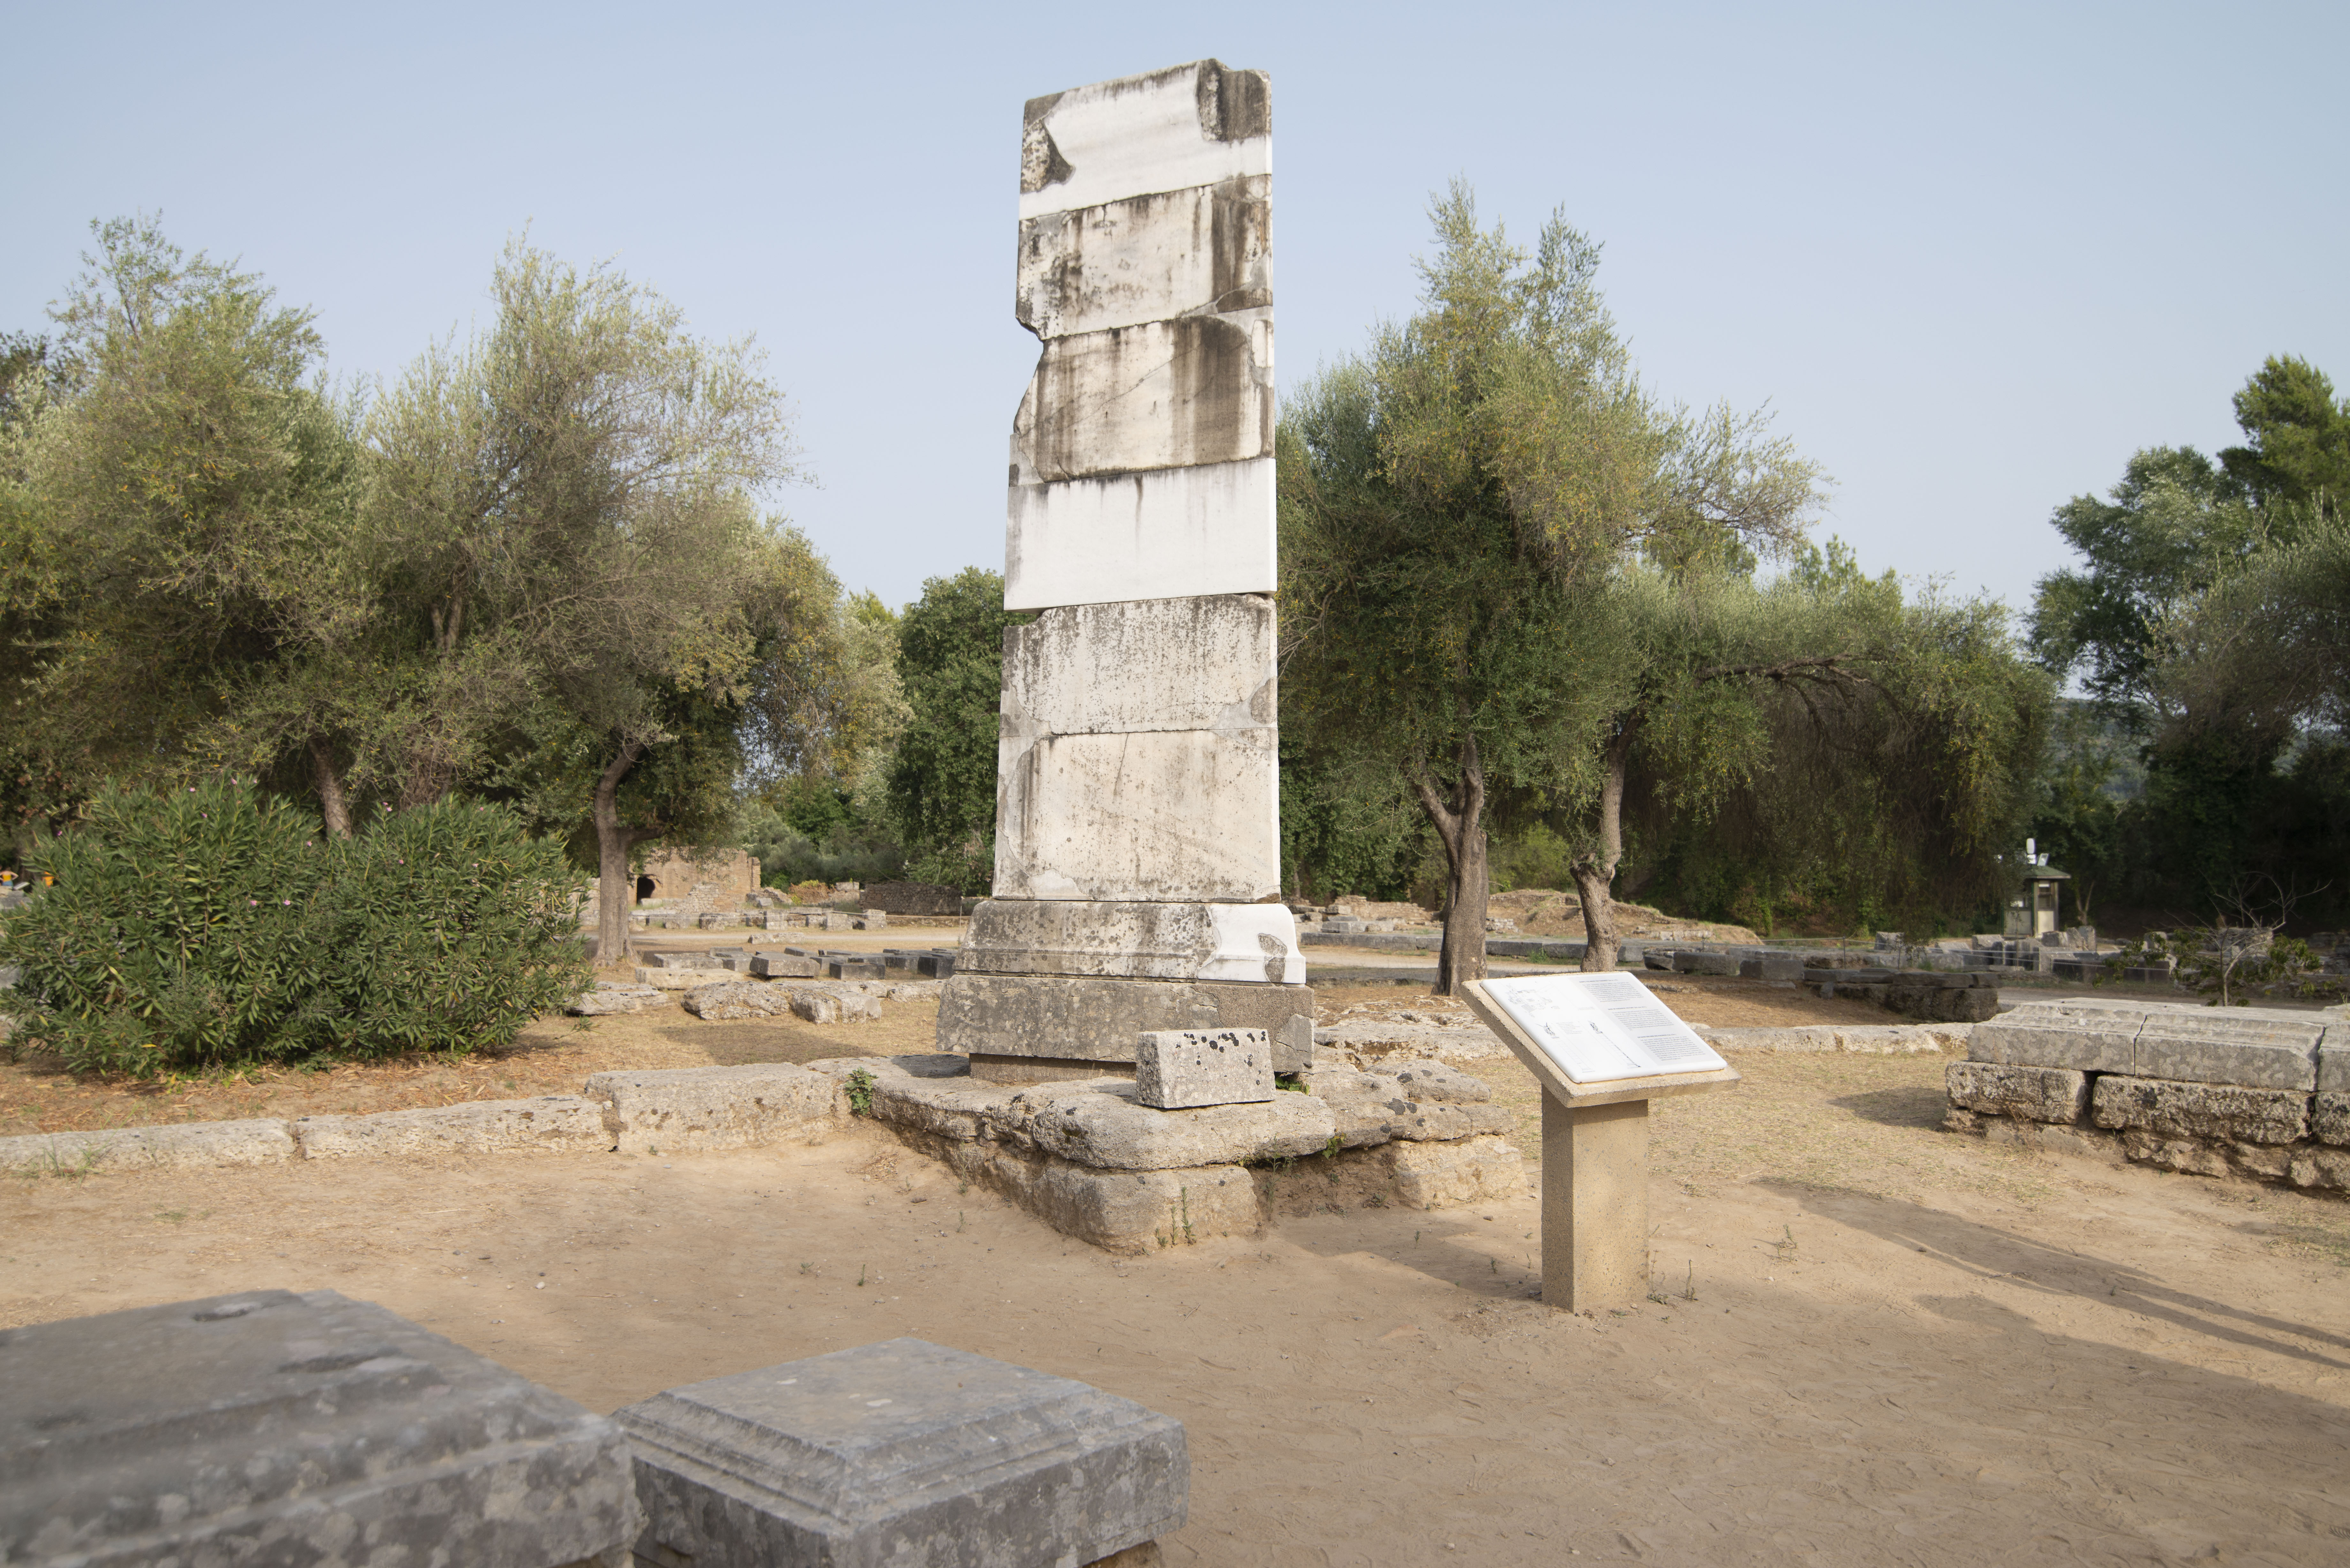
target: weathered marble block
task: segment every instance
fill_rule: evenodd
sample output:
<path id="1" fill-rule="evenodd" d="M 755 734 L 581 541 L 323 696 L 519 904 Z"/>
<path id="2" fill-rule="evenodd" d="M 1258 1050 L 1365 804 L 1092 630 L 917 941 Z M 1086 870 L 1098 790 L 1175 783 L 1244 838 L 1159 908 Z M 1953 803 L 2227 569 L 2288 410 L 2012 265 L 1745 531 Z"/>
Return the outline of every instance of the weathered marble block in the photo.
<path id="1" fill-rule="evenodd" d="M 1014 423 L 1014 483 L 1024 485 L 1200 464 L 1234 462 L 1272 456 L 1275 411 L 1273 325 L 1270 310 L 1231 316 L 1197 316 L 1047 340 Z"/>
<path id="2" fill-rule="evenodd" d="M 1043 340 L 1182 317 L 1265 308 L 1272 304 L 1270 177 L 1259 175 L 1150 194 L 1032 219 L 1021 223 L 1015 316 Z"/>
<path id="3" fill-rule="evenodd" d="M 1210 59 L 1032 99 L 1024 108 L 1019 218 L 1024 222 L 1054 212 L 1095 206 L 1129 197 L 1271 173 L 1269 79 L 1262 71 L 1232 69 Z"/>
<path id="4" fill-rule="evenodd" d="M 1970 1056 L 1973 1061 L 2128 1075 L 2135 1070 L 2135 1040 L 2147 1015 L 2144 1005 L 2107 1005 L 2065 1001 L 2025 1003 L 2002 1015 L 1976 1024 L 1970 1037 Z"/>
<path id="5" fill-rule="evenodd" d="M 1235 594 L 1084 605 L 1045 609 L 1033 623 L 1005 630 L 1001 711 L 1005 733 L 1015 746 L 1048 734 L 1201 731 L 1236 734 L 1276 726 L 1277 621 L 1274 600 L 1260 594 Z"/>
<path id="6" fill-rule="evenodd" d="M 1276 1095 L 1269 1034 L 1263 1030 L 1223 1030 L 1211 1031 L 1156 1031 L 1141 1033 L 1138 1040 L 1135 1088 L 1137 1102 L 1146 1106 L 1167 1109 L 1269 1102 Z"/>
<path id="7" fill-rule="evenodd" d="M 2305 1017 L 2159 1007 L 2149 1009 L 2135 1042 L 2133 1076 L 2306 1091 L 2316 1087 L 2316 1051 L 2324 1023 Z"/>
<path id="8" fill-rule="evenodd" d="M 1036 740 L 1000 764 L 995 897 L 1130 901 L 1253 902 L 1280 891 L 1277 742 L 1270 731 L 1255 730 L 1232 736 L 1207 731 L 1059 735 Z"/>
<path id="9" fill-rule="evenodd" d="M 1949 1102 L 1964 1109 L 2047 1123 L 2068 1124 L 2081 1120 L 2088 1106 L 2088 1075 L 2079 1071 L 1970 1061 L 1950 1063 L 1945 1070 Z"/>
<path id="10" fill-rule="evenodd" d="M 1293 914 L 1284 905 L 990 899 L 975 907 L 959 959 L 964 972 L 1304 984 L 1305 972 Z"/>
<path id="11" fill-rule="evenodd" d="M 128 1568 L 161 1564 L 462 1563 L 470 1568 L 551 1568 L 594 1560 L 620 1567 L 640 1522 L 627 1442 L 618 1426 L 375 1305 L 321 1292 L 263 1291 L 0 1330 L 0 1563 Z"/>
<path id="12" fill-rule="evenodd" d="M 1004 607 L 1018 610 L 1071 605 L 1222 594 L 1270 594 L 1277 587 L 1274 460 L 1267 458 L 1008 487 Z"/>
<path id="13" fill-rule="evenodd" d="M 675 1388 L 616 1413 L 637 1453 L 638 1489 L 649 1518 L 637 1549 L 640 1562 L 706 1568 L 761 1568 L 778 1563 L 826 1564 L 830 1568 L 950 1568 L 1089 1563 L 1180 1528 L 1187 1511 L 1189 1459 L 1180 1422 L 1088 1386 L 914 1339 L 899 1338 Z"/>
<path id="14" fill-rule="evenodd" d="M 960 969 L 943 986 L 937 1039 L 940 1051 L 978 1057 L 1018 1056 L 1107 1064 L 1107 1070 L 1131 1069 L 1139 1034 L 1149 1030 L 1241 1028 L 1266 1030 L 1272 1036 L 1275 1072 L 1303 1072 L 1313 1061 L 1313 992 L 1303 985 L 981 974 Z"/>

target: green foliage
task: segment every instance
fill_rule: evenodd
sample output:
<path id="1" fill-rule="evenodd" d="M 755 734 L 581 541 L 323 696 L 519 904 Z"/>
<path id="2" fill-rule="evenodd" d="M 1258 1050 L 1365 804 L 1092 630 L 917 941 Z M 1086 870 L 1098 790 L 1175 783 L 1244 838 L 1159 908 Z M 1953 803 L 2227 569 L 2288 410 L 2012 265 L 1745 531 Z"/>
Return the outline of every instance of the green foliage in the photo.
<path id="1" fill-rule="evenodd" d="M 329 841 L 310 815 L 243 783 L 207 782 L 165 793 L 110 786 L 93 796 L 87 823 L 37 850 L 32 864 L 57 882 L 0 927 L 0 961 L 22 966 L 18 992 L 35 1004 L 23 1030 L 76 1068 L 141 1075 L 328 1056 L 365 1057 L 419 1051 L 462 1053 L 506 1044 L 527 1020 L 583 990 L 589 979 L 578 941 L 573 876 L 556 845 L 528 837 L 512 814 L 499 807 L 443 805 L 386 815 L 358 839 Z"/>
<path id="2" fill-rule="evenodd" d="M 898 629 L 898 666 L 907 712 L 887 774 L 886 801 L 916 879 L 984 894 L 992 881 L 1003 631 L 1034 617 L 1005 611 L 1001 574 L 972 566 L 951 577 L 928 579 L 921 598 L 904 610 Z"/>
<path id="3" fill-rule="evenodd" d="M 859 1116 L 869 1116 L 872 1113 L 872 1096 L 875 1081 L 871 1074 L 861 1068 L 851 1070 L 846 1080 L 845 1090 L 851 1114 Z"/>
<path id="4" fill-rule="evenodd" d="M 2312 508 L 2339 520 L 2350 497 L 2350 399 L 2336 399 L 2330 379 L 2306 361 L 2292 356 L 2270 358 L 2234 397 L 2232 406 L 2248 444 L 2221 451 L 2219 457 L 2227 474 L 2264 504 L 2277 503 Z"/>

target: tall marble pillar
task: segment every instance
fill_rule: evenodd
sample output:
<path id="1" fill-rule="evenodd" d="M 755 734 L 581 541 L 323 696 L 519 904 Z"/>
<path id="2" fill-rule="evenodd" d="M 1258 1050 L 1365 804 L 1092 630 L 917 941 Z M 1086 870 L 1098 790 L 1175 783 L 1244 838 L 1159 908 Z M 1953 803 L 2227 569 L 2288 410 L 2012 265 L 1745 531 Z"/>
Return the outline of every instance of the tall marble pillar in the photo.
<path id="1" fill-rule="evenodd" d="M 1313 1008 L 1293 919 L 1280 901 L 1277 747 L 1270 107 L 1268 78 L 1210 60 L 1035 99 L 1024 115 L 1016 317 L 1042 340 L 1041 358 L 1013 424 L 1006 536 L 1006 608 L 1040 612 L 1005 635 L 994 895 L 978 907 L 941 1006 L 941 1048 L 972 1054 L 975 1073 L 1013 1083 L 1130 1071 L 1142 1030 L 1238 1026 L 1272 1031 L 1278 1072 L 1310 1064 Z"/>

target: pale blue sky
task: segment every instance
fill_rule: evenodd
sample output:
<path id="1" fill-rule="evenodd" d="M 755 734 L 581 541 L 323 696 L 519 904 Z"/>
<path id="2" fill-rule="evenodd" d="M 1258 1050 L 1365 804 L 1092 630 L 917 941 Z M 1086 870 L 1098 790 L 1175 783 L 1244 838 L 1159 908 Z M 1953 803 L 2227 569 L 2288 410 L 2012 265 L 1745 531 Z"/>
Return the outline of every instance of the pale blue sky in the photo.
<path id="1" fill-rule="evenodd" d="M 2350 5 L 1310 5 L 1014 6 L 69 6 L 0 5 L 12 146 L 0 177 L 0 327 L 33 328 L 75 269 L 89 218 L 157 208 L 182 244 L 238 257 L 317 314 L 340 374 L 382 376 L 479 312 L 492 260 L 514 230 L 577 262 L 608 257 L 675 299 L 705 335 L 755 334 L 795 404 L 806 463 L 822 486 L 778 495 L 848 582 L 902 604 L 928 576 L 1001 560 L 1004 439 L 1035 350 L 1011 316 L 1019 111 L 1026 97 L 1211 55 L 1273 74 L 1279 361 L 1288 388 L 1412 303 L 1427 196 L 1456 173 L 1527 238 L 1555 204 L 1607 246 L 1600 280 L 1651 384 L 1687 401 L 1773 402 L 1784 430 L 1839 481 L 1827 523 L 1866 563 L 2027 602 L 2033 579 L 2062 557 L 2046 516 L 2068 494 L 2109 486 L 2137 445 L 2232 440 L 2229 395 L 2268 353 L 2296 352 L 2350 382 L 2341 69 L 2350 54 Z"/>

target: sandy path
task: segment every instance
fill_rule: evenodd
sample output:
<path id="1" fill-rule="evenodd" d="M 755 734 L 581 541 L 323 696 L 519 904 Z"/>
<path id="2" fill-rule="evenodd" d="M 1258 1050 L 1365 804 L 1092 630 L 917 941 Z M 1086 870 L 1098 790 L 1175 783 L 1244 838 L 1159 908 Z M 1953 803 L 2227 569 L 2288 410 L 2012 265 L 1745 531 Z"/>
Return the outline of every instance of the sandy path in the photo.
<path id="1" fill-rule="evenodd" d="M 600 1410 L 702 1377 L 908 1333 L 1087 1380 L 1180 1417 L 1194 1455 L 1191 1523 L 1168 1542 L 1171 1562 L 1205 1563 L 2339 1563 L 2350 1557 L 2350 1205 L 2136 1169 L 2034 1160 L 1932 1130 L 1939 1059 L 1746 1057 L 1742 1090 L 1659 1106 L 1652 1200 L 1659 1300 L 1622 1315 L 1572 1318 L 1534 1303 L 1533 1200 L 1430 1215 L 1314 1203 L 1314 1161 L 1284 1180 L 1284 1220 L 1263 1234 L 1126 1262 L 1066 1241 L 864 1127 L 822 1147 L 672 1158 L 516 1157 L 450 1165 L 317 1164 L 183 1178 L 13 1180 L 0 1188 L 0 1323 L 18 1323 L 265 1285 L 331 1288 L 381 1302 Z M 1532 1106 L 1515 1064 L 1489 1072 L 1508 1102 Z"/>

